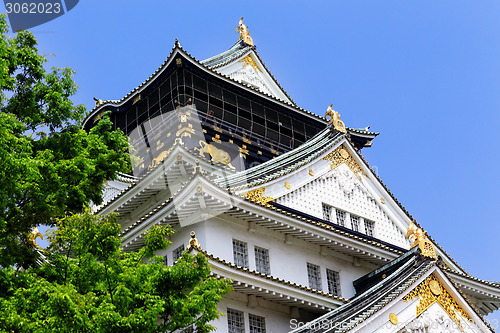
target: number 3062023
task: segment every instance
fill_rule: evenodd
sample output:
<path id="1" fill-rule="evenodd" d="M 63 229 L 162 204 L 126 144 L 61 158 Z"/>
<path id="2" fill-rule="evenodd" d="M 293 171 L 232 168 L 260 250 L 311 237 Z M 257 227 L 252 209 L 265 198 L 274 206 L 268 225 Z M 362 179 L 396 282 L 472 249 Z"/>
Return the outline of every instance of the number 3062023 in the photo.
<path id="1" fill-rule="evenodd" d="M 7 15 L 12 13 L 17 14 L 23 13 L 21 14 L 56 14 L 60 13 L 62 9 L 60 2 L 56 2 L 52 3 L 51 2 L 41 3 L 16 2 L 11 3 L 10 1 L 5 4 Z"/>

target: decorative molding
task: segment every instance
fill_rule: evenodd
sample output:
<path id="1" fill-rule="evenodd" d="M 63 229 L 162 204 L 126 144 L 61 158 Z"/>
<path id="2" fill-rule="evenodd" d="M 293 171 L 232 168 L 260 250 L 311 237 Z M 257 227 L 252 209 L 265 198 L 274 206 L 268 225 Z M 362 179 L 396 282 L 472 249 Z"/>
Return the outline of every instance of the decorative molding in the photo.
<path id="1" fill-rule="evenodd" d="M 225 151 L 210 144 L 209 144 L 202 140 L 200 140 L 199 143 L 200 144 L 200 148 L 196 148 L 194 149 L 199 151 L 200 156 L 203 156 L 203 154 L 208 153 L 211 157 L 211 161 L 215 163 L 220 163 L 226 165 L 231 168 L 235 170 L 235 167 L 231 165 L 231 158 L 229 154 Z"/>
<path id="2" fill-rule="evenodd" d="M 266 188 L 267 187 L 263 187 L 258 189 L 247 192 L 245 196 L 248 200 L 254 201 L 258 203 L 264 204 L 275 199 L 276 198 L 265 196 L 264 195 Z"/>
<path id="3" fill-rule="evenodd" d="M 321 159 L 331 162 L 330 166 L 330 170 L 334 169 L 343 163 L 347 165 L 360 181 L 362 175 L 366 176 L 366 174 L 350 154 L 343 146 L 340 146 Z"/>
<path id="4" fill-rule="evenodd" d="M 248 150 L 246 145 L 242 145 L 241 147 L 238 147 L 240 155 L 240 157 L 242 157 L 246 159 L 246 154 L 247 156 L 249 154 L 249 150 Z"/>
<path id="5" fill-rule="evenodd" d="M 240 20 L 238 25 L 235 31 L 236 33 L 240 33 L 240 35 L 238 41 L 242 40 L 242 41 L 248 45 L 253 46 L 253 39 L 248 35 L 250 35 L 250 31 L 248 31 L 248 27 L 244 24 L 243 23 L 243 16 Z"/>
<path id="6" fill-rule="evenodd" d="M 332 104 L 330 104 L 327 109 L 327 111 L 324 116 L 324 119 L 328 121 L 328 125 L 333 124 L 335 130 L 336 130 L 342 133 L 347 133 L 345 125 L 340 119 L 340 114 L 332 109 Z M 328 117 L 330 118 L 328 120 L 327 116 Z"/>
<path id="7" fill-rule="evenodd" d="M 220 136 L 219 134 L 215 134 L 215 135 L 216 136 L 212 137 L 212 141 L 215 142 L 219 143 L 219 144 L 221 143 Z"/>
<path id="8" fill-rule="evenodd" d="M 186 127 L 183 127 L 182 124 L 179 124 L 178 129 L 177 133 L 176 131 L 176 136 L 179 137 L 180 135 L 181 139 L 183 137 L 191 137 L 191 134 L 194 134 L 195 132 L 192 125 L 188 123 Z"/>
<path id="9" fill-rule="evenodd" d="M 133 98 L 132 101 L 132 105 L 133 105 L 140 101 L 141 99 L 141 94 L 139 94 Z"/>
<path id="10" fill-rule="evenodd" d="M 426 232 L 416 226 L 413 220 L 407 231 L 406 237 L 409 241 L 411 238 L 415 238 L 414 243 L 410 246 L 412 248 L 418 245 L 421 251 L 421 255 L 437 260 L 438 258 L 433 245 L 427 238 Z"/>
<path id="11" fill-rule="evenodd" d="M 392 313 L 390 313 L 389 318 L 390 322 L 394 325 L 397 325 L 398 323 L 398 318 L 396 314 Z"/>
<path id="12" fill-rule="evenodd" d="M 243 63 L 243 67 L 245 67 L 249 65 L 257 72 L 262 72 L 260 68 L 258 66 L 254 59 L 249 55 L 247 55 L 247 56 L 240 60 L 238 61 L 242 63 Z"/>
<path id="13" fill-rule="evenodd" d="M 416 299 L 420 300 L 416 308 L 416 316 L 418 317 L 423 313 L 431 306 L 435 303 L 438 303 L 442 308 L 459 327 L 461 327 L 460 322 L 460 317 L 455 313 L 457 312 L 464 318 L 471 320 L 470 316 L 465 311 L 435 276 L 431 274 L 408 294 L 401 299 L 406 302 Z"/>
<path id="14" fill-rule="evenodd" d="M 148 166 L 148 170 L 151 169 L 152 169 L 163 161 L 170 153 L 173 149 L 174 147 L 173 145 L 170 149 L 162 151 L 157 157 L 153 159 L 151 164 L 152 165 Z"/>

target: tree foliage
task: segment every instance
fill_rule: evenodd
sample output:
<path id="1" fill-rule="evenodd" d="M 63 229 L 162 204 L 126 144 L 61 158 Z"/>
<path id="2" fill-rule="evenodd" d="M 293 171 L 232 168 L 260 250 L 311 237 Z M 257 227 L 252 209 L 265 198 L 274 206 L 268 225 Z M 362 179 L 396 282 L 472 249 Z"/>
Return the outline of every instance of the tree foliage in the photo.
<path id="1" fill-rule="evenodd" d="M 145 236 L 145 246 L 138 252 L 126 253 L 121 250 L 118 225 L 114 216 L 101 217 L 84 213 L 59 220 L 58 229 L 50 235 L 51 245 L 45 252 L 47 262 L 39 267 L 35 266 L 26 270 L 17 270 L 11 267 L 0 271 L 0 331 L 6 332 L 169 332 L 194 324 L 198 332 L 209 332 L 213 327 L 208 323 L 219 316 L 216 307 L 222 296 L 230 291 L 231 287 L 228 281 L 209 277 L 210 268 L 206 256 L 201 253 L 192 254 L 185 251 L 174 266 L 165 266 L 162 257 L 152 254 L 166 248 L 170 243 L 167 239 L 174 231 L 168 226 L 154 226 Z"/>
<path id="2" fill-rule="evenodd" d="M 38 53 L 36 40 L 32 34 L 22 31 L 12 38 L 6 35 L 8 29 L 4 16 L 0 16 L 0 332 L 166 332 L 194 324 L 199 332 L 208 332 L 211 328 L 208 322 L 218 317 L 217 303 L 231 288 L 229 282 L 208 277 L 210 268 L 205 255 L 185 252 L 173 267 L 165 266 L 161 257 L 154 256 L 155 252 L 166 248 L 169 244 L 166 238 L 172 234 L 172 228 L 156 226 L 151 228 L 145 236 L 146 244 L 139 252 L 124 253 L 120 245 L 120 228 L 114 216 L 101 217 L 88 214 L 89 202 L 100 204 L 104 181 L 116 179 L 117 173 L 129 169 L 128 140 L 122 132 L 113 130 L 109 117 L 105 116 L 88 132 L 79 126 L 87 113 L 82 105 L 74 105 L 70 98 L 77 88 L 72 78 L 74 73 L 68 68 L 46 70 L 46 58 Z M 29 237 L 34 226 L 47 225 L 57 227 L 50 237 L 51 246 L 44 251 L 45 261 L 40 265 L 35 262 L 42 256 Z"/>
<path id="3" fill-rule="evenodd" d="M 87 133 L 80 125 L 85 116 L 86 111 L 83 105 L 76 106 L 69 98 L 75 94 L 77 88 L 72 78 L 74 73 L 69 68 L 46 70 L 46 58 L 39 54 L 35 37 L 30 32 L 22 31 L 12 38 L 7 36 L 8 27 L 3 15 L 0 19 L 0 243 L 0 266 L 4 267 L 16 264 L 27 266 L 34 263 L 33 243 L 28 241 L 30 231 L 37 225 L 54 225 L 57 218 L 71 212 L 81 212 L 91 202 L 100 203 L 104 181 L 114 179 L 119 171 L 127 171 L 129 165 L 127 137 L 120 131 L 113 131 L 111 121 L 106 116 Z"/>

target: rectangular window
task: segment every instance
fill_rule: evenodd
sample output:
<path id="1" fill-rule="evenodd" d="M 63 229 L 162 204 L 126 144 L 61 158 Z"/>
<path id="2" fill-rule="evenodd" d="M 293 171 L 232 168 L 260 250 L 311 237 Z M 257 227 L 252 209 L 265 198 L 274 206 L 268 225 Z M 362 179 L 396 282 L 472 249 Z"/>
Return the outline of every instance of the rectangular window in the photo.
<path id="1" fill-rule="evenodd" d="M 336 214 L 337 224 L 341 226 L 345 226 L 345 220 L 346 212 L 339 209 L 336 209 Z"/>
<path id="2" fill-rule="evenodd" d="M 174 249 L 172 254 L 173 260 L 174 262 L 178 260 L 181 257 L 184 250 L 184 245 L 182 245 L 175 249 Z"/>
<path id="3" fill-rule="evenodd" d="M 337 296 L 341 296 L 340 282 L 339 273 L 335 271 L 328 269 L 326 270 L 327 274 L 327 278 L 328 288 L 329 293 Z"/>
<path id="4" fill-rule="evenodd" d="M 247 243 L 237 240 L 233 239 L 233 247 L 234 263 L 235 265 L 243 267 L 248 268 L 248 252 Z"/>
<path id="5" fill-rule="evenodd" d="M 228 330 L 229 333 L 244 333 L 244 321 L 243 312 L 236 310 L 228 308 L 227 310 Z"/>
<path id="6" fill-rule="evenodd" d="M 309 286 L 310 288 L 318 290 L 322 290 L 321 281 L 321 276 L 320 267 L 316 265 L 309 263 L 307 263 L 308 278 L 309 282 Z"/>
<path id="7" fill-rule="evenodd" d="M 264 333 L 266 332 L 265 325 L 265 318 L 257 315 L 249 314 L 249 325 L 250 333 Z"/>
<path id="8" fill-rule="evenodd" d="M 370 220 L 365 219 L 364 222 L 365 227 L 365 231 L 368 236 L 374 237 L 375 222 Z"/>
<path id="9" fill-rule="evenodd" d="M 164 265 L 168 265 L 168 257 L 166 254 L 164 257 Z"/>
<path id="10" fill-rule="evenodd" d="M 323 212 L 323 219 L 327 221 L 332 221 L 332 207 L 324 203 L 322 204 Z"/>
<path id="11" fill-rule="evenodd" d="M 269 252 L 267 249 L 266 249 L 255 246 L 255 257 L 256 271 L 266 274 L 270 274 Z"/>
<path id="12" fill-rule="evenodd" d="M 359 217 L 351 214 L 350 218 L 351 220 L 351 226 L 352 230 L 358 232 L 359 230 Z"/>

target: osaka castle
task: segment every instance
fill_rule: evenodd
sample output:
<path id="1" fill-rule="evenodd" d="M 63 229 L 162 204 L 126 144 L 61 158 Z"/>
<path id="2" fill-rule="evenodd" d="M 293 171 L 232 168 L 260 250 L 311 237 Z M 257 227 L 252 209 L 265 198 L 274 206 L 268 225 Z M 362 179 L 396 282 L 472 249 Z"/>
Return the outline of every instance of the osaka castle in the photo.
<path id="1" fill-rule="evenodd" d="M 142 83 L 119 100 L 96 100 L 96 105 L 84 122 L 85 128 L 90 129 L 105 112 L 109 113 L 115 128 L 124 131 L 130 138 L 133 171 L 107 183 L 102 204 L 93 208 L 96 214 L 117 213 L 125 251 L 135 251 L 144 245 L 144 234 L 151 226 L 169 224 L 175 229 L 171 246 L 159 255 L 164 257 L 165 265 L 174 265 L 183 252 L 202 253 L 209 259 L 213 277 L 231 279 L 234 290 L 219 303 L 219 310 L 225 314 L 212 323 L 218 332 L 492 332 L 494 327 L 482 317 L 500 308 L 500 284 L 469 275 L 424 229 L 431 221 L 417 222 L 382 182 L 362 155 L 364 149 L 369 149 L 379 133 L 344 123 L 331 101 L 325 100 L 323 110 L 308 111 L 298 106 L 277 81 L 259 55 L 246 25 L 240 20 L 235 37 L 236 43 L 226 51 L 202 61 L 190 54 L 176 41 L 166 61 Z M 196 332 L 195 326 L 182 332 Z"/>

